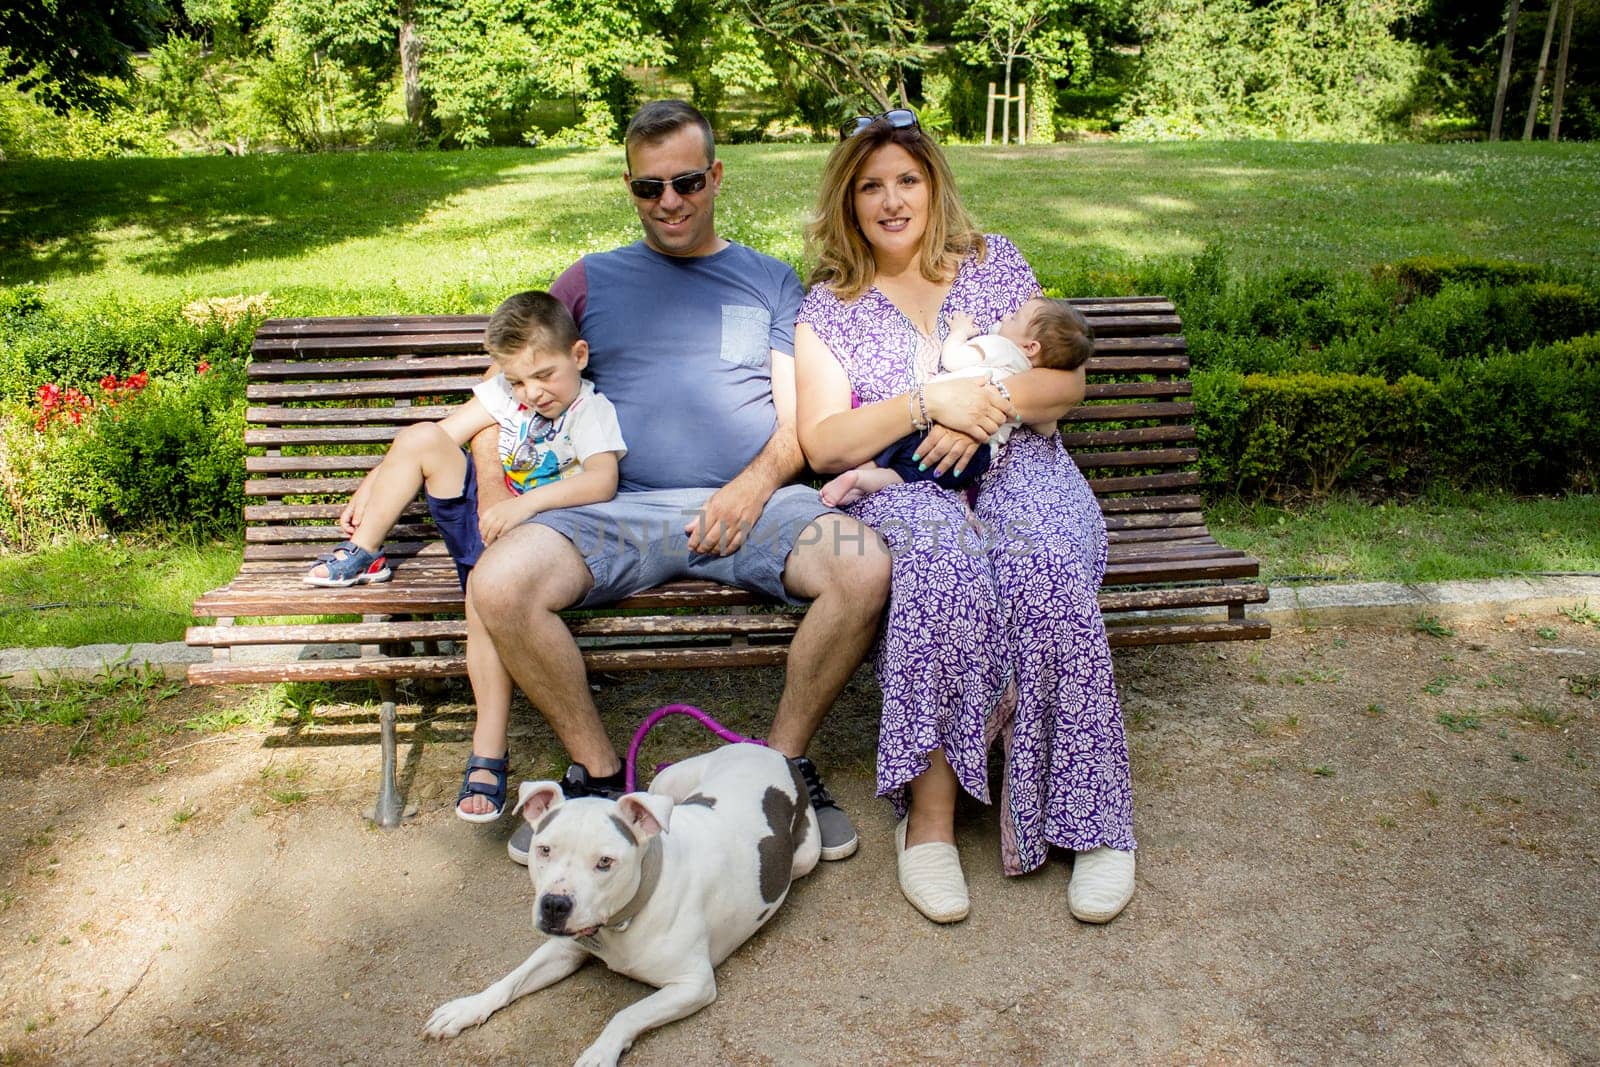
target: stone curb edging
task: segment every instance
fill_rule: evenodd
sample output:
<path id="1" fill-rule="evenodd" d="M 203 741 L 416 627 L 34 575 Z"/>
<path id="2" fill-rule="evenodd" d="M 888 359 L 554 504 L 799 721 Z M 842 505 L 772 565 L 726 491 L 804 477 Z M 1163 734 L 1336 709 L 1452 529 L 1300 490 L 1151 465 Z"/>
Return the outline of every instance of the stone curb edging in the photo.
<path id="1" fill-rule="evenodd" d="M 1492 620 L 1510 613 L 1543 613 L 1586 603 L 1600 613 L 1600 575 L 1522 577 L 1422 584 L 1368 583 L 1322 586 L 1271 586 L 1269 603 L 1248 613 L 1278 626 L 1344 623 L 1411 623 L 1424 616 L 1434 616 L 1443 623 Z M 189 663 L 209 661 L 210 651 L 175 642 L 0 650 L 0 686 L 35 687 L 61 680 L 98 678 L 117 665 L 156 668 L 170 678 L 184 678 Z"/>

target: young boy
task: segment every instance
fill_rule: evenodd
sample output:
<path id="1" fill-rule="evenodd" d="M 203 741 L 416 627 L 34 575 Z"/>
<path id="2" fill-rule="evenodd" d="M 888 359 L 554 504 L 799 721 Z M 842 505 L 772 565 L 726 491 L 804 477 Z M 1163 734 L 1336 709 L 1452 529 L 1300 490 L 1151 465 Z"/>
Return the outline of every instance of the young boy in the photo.
<path id="1" fill-rule="evenodd" d="M 402 430 L 380 464 L 362 482 L 339 518 L 348 540 L 322 559 L 303 580 L 310 585 L 335 588 L 388 580 L 392 575 L 380 546 L 403 510 L 425 486 L 428 505 L 465 589 L 468 575 L 488 543 L 542 511 L 609 501 L 617 492 L 619 459 L 627 452 L 613 406 L 581 376 L 589 352 L 565 306 L 546 292 L 529 290 L 506 299 L 490 317 L 484 343 L 500 373 L 474 387 L 472 397 L 438 423 L 420 423 Z M 491 822 L 501 814 L 506 800 L 506 741 L 512 681 L 479 621 L 469 609 L 466 659 L 477 710 L 472 753 L 456 806 L 456 815 L 469 822 Z M 465 447 L 478 431 L 499 423 L 499 451 L 508 487 L 517 495 L 478 517 L 475 466 Z"/>
<path id="2" fill-rule="evenodd" d="M 1035 367 L 1069 370 L 1082 366 L 1093 352 L 1093 331 L 1082 314 L 1065 300 L 1036 297 L 996 323 L 988 334 L 980 334 L 970 316 L 961 313 L 952 317 L 949 334 L 941 349 L 941 377 L 987 377 L 996 382 Z M 844 473 L 826 483 L 820 492 L 822 503 L 843 508 L 888 485 L 915 480 L 933 480 L 946 489 L 965 489 L 987 470 L 994 455 L 1011 435 L 1013 425 L 1002 425 L 991 438 L 987 448 L 979 448 L 964 469 L 937 476 L 933 471 L 920 469 L 915 453 L 926 432 L 915 432 L 897 441 L 872 461 Z M 1042 435 L 1054 433 L 1054 424 L 1030 427 Z"/>

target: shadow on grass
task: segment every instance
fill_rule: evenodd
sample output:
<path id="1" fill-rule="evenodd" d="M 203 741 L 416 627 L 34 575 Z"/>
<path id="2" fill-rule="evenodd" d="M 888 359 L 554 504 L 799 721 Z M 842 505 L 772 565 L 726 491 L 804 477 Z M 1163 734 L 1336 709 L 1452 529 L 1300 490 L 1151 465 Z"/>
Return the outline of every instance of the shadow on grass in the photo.
<path id="1" fill-rule="evenodd" d="M 7 183 L 0 197 L 0 276 L 6 284 L 41 283 L 102 269 L 109 244 L 143 238 L 150 248 L 130 258 L 142 270 L 157 275 L 179 275 L 257 261 L 287 259 L 344 241 L 406 230 L 455 197 L 474 191 L 538 180 L 549 187 L 538 202 L 552 214 L 576 211 L 597 182 L 615 178 L 615 166 L 584 159 L 575 180 L 554 181 L 534 168 L 568 174 L 575 150 L 505 150 L 472 152 L 384 153 L 154 159 L 18 161 L 7 165 Z"/>

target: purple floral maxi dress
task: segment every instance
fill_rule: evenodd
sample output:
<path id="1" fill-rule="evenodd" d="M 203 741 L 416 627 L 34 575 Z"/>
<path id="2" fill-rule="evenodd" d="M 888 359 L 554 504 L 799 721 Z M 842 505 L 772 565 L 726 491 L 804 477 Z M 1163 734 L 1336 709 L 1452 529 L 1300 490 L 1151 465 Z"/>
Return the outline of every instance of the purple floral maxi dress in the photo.
<path id="1" fill-rule="evenodd" d="M 1006 757 L 1001 802 L 1002 853 L 1006 873 L 1021 874 L 1043 864 L 1049 844 L 1082 851 L 1103 845 L 1134 849 L 1130 776 L 1125 735 L 1097 593 L 1106 565 L 1106 532 L 1098 503 L 1056 434 L 1046 439 L 1023 427 L 1016 430 L 978 486 L 974 510 L 983 530 L 969 524 L 962 496 L 927 481 L 893 485 L 869 495 L 847 510 L 882 535 L 893 557 L 892 591 L 875 666 L 883 698 L 877 765 L 877 791 L 904 812 L 907 783 L 928 769 L 930 752 L 941 748 L 967 794 L 988 803 L 987 750 L 998 735 Z M 798 320 L 811 326 L 845 370 L 857 399 L 864 404 L 902 394 L 936 370 L 939 340 L 924 337 L 876 287 L 848 305 L 819 285 L 805 298 Z M 985 329 L 1041 291 L 1030 267 L 1009 240 L 990 235 L 986 258 L 963 261 L 939 316 L 941 336 L 951 313 L 966 311 Z M 1000 699 L 1014 680 L 1016 704 Z"/>

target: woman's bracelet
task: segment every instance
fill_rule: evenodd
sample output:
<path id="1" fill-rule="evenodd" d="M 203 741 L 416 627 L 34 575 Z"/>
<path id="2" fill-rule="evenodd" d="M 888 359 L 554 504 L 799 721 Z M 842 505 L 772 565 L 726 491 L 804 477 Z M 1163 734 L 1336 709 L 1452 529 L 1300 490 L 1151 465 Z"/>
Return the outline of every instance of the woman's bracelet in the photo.
<path id="1" fill-rule="evenodd" d="M 1020 427 L 1023 422 L 1014 400 L 1009 391 L 1002 381 L 990 377 L 990 382 L 1010 407 L 1012 412 L 1009 422 L 1016 427 Z"/>
<path id="2" fill-rule="evenodd" d="M 908 396 L 908 405 L 910 409 L 910 416 L 914 431 L 923 431 L 928 430 L 931 424 L 929 419 L 922 385 L 918 384 Z"/>

